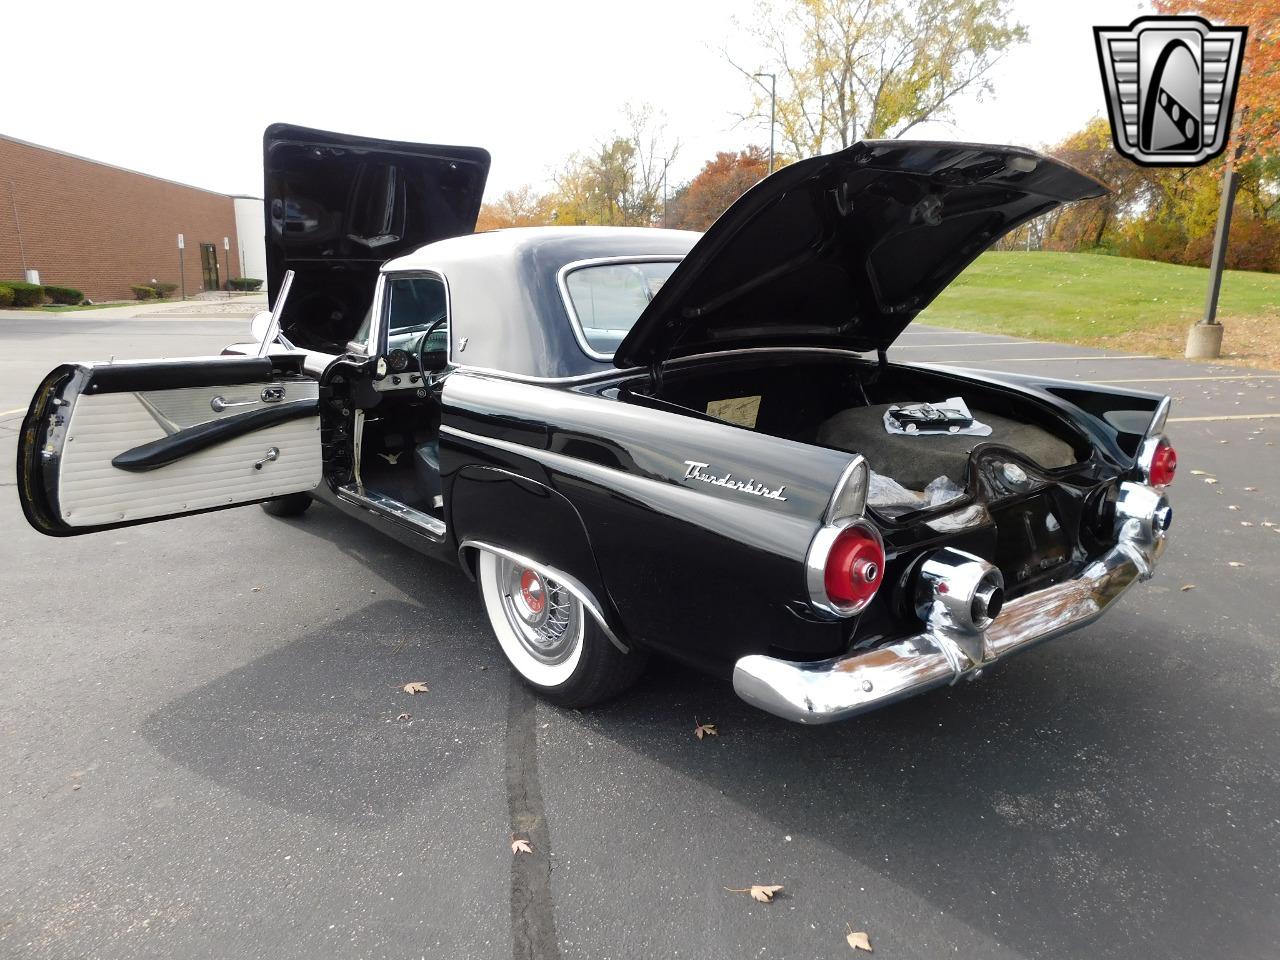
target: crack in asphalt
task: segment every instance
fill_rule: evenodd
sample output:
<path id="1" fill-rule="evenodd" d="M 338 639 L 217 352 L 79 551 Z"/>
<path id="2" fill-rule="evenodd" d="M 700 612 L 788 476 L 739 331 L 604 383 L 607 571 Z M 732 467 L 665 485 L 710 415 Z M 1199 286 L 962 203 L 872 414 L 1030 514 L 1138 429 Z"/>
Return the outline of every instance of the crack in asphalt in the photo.
<path id="1" fill-rule="evenodd" d="M 559 960 L 560 954 L 555 929 L 551 879 L 549 832 L 545 817 L 538 771 L 534 697 L 513 671 L 510 679 L 506 728 L 506 783 L 511 830 L 514 835 L 522 834 L 528 837 L 533 850 L 532 854 L 513 854 L 511 869 L 511 915 L 514 960 Z"/>

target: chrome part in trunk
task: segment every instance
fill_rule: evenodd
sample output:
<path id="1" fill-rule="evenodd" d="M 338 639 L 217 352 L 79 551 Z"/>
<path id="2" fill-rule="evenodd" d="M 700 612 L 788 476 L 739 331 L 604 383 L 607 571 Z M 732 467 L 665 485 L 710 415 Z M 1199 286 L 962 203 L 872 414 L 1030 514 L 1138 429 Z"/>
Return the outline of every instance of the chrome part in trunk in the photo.
<path id="1" fill-rule="evenodd" d="M 755 654 L 738 660 L 732 677 L 738 696 L 757 707 L 798 723 L 819 724 L 847 718 L 979 673 L 988 664 L 1090 624 L 1099 618 L 1132 584 L 1149 578 L 1166 544 L 1166 532 L 1172 515 L 1166 496 L 1143 484 L 1123 483 L 1117 503 L 1117 543 L 1068 580 L 1007 602 L 986 627 L 966 634 L 932 620 L 921 633 L 878 648 L 819 662 L 796 662 Z M 961 551 L 944 550 L 925 564 L 936 560 L 935 573 L 951 562 L 961 581 L 977 573 L 977 568 L 965 568 Z M 969 595 L 975 597 L 982 590 L 980 577 Z"/>

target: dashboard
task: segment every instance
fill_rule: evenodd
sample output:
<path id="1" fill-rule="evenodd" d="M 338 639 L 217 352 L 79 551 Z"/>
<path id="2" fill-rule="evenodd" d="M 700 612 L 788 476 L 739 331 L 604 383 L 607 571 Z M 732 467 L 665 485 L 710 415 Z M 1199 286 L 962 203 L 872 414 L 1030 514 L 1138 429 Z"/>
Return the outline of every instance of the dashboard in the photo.
<path id="1" fill-rule="evenodd" d="M 426 385 L 419 362 L 424 329 L 420 327 L 391 332 L 388 338 L 388 351 L 385 358 L 387 363 L 387 376 L 374 382 L 374 389 L 380 392 L 425 389 Z M 428 355 L 444 353 L 447 349 L 448 331 L 446 326 L 440 325 L 430 332 L 425 351 Z"/>

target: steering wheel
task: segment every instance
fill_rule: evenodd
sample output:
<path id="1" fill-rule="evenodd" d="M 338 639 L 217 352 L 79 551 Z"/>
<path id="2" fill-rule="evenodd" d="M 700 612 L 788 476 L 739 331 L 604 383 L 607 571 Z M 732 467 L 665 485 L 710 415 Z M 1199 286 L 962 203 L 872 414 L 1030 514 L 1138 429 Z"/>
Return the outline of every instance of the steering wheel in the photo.
<path id="1" fill-rule="evenodd" d="M 429 325 L 422 335 L 417 348 L 418 367 L 422 377 L 423 386 L 429 386 L 433 383 L 429 378 L 429 374 L 425 362 L 426 346 L 432 334 L 447 320 L 447 316 L 441 316 Z"/>

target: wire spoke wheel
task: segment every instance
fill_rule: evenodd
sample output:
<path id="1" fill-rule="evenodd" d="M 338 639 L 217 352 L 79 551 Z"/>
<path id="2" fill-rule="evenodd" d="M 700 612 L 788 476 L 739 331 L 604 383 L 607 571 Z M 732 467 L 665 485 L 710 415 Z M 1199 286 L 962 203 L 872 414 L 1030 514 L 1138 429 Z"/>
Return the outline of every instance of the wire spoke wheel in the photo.
<path id="1" fill-rule="evenodd" d="M 543 570 L 486 551 L 480 556 L 478 572 L 482 595 L 493 630 L 509 662 L 525 679 L 541 688 L 554 689 L 570 681 L 582 660 L 587 631 L 585 611 L 580 601 L 561 584 L 547 576 Z"/>
<path id="2" fill-rule="evenodd" d="M 488 618 L 505 657 L 519 675 L 549 701 L 568 707 L 591 706 L 615 695 L 632 683 L 642 670 L 646 659 L 643 651 L 622 649 L 604 632 L 578 591 L 586 588 L 576 584 L 573 591 L 557 579 L 561 575 L 517 556 L 494 550 L 480 550 L 476 563 L 477 582 Z"/>
<path id="3" fill-rule="evenodd" d="M 498 557 L 497 562 L 503 612 L 527 653 L 542 664 L 553 665 L 563 663 L 582 641 L 582 604 L 560 584 L 543 576 L 539 571 L 523 566 L 509 559 Z"/>

